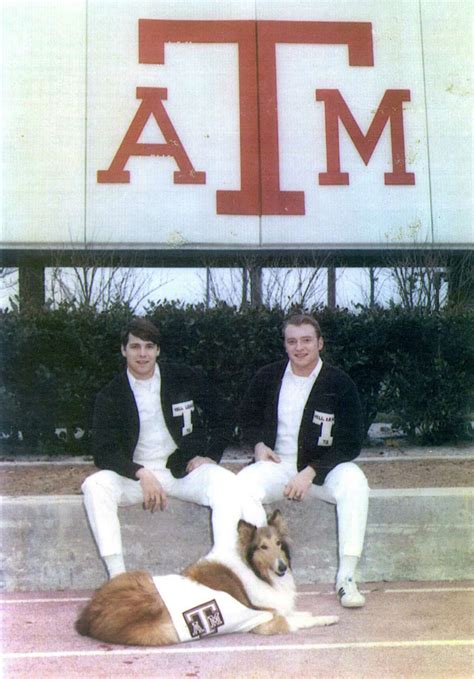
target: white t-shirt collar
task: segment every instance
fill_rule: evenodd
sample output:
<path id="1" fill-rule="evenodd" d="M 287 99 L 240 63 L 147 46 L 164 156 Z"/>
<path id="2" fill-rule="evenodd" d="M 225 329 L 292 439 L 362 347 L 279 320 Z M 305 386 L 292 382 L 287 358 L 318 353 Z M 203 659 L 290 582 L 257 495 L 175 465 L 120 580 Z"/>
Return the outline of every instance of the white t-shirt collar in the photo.
<path id="1" fill-rule="evenodd" d="M 127 376 L 133 391 L 137 388 L 150 389 L 154 384 L 159 383 L 160 379 L 160 375 L 159 368 L 157 364 L 155 364 L 154 373 L 151 378 L 143 379 L 139 379 L 134 376 L 127 367 Z"/>
<path id="2" fill-rule="evenodd" d="M 295 374 L 292 368 L 291 361 L 289 361 L 285 372 L 290 374 L 296 378 L 301 378 L 315 381 L 319 374 L 323 366 L 323 362 L 320 357 L 318 361 L 312 372 L 307 376 L 301 376 Z"/>

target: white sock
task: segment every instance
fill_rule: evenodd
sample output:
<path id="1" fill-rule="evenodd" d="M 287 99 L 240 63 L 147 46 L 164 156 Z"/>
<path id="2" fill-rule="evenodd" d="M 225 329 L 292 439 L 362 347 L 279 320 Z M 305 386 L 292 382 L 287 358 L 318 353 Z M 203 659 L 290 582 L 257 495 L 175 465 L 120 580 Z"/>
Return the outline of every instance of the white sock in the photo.
<path id="1" fill-rule="evenodd" d="M 103 557 L 110 579 L 126 571 L 123 556 L 122 554 L 111 554 Z"/>
<path id="2" fill-rule="evenodd" d="M 339 567 L 336 580 L 338 584 L 339 583 L 347 579 L 355 581 L 354 576 L 356 567 L 359 560 L 359 557 L 347 555 L 343 555 L 340 559 Z"/>

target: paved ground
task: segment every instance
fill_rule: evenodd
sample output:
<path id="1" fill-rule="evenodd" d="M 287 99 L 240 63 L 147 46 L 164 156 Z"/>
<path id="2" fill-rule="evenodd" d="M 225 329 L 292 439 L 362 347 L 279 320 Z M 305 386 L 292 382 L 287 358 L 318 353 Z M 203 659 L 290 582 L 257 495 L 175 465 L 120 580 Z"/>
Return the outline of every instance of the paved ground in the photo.
<path id="1" fill-rule="evenodd" d="M 341 614 L 339 625 L 302 631 L 292 635 L 265 637 L 249 634 L 223 636 L 160 649 L 112 646 L 81 637 L 73 630 L 73 622 L 90 593 L 77 591 L 3 594 L 1 605 L 3 616 L 2 662 L 4 679 L 111 679 L 130 679 L 134 677 L 160 679 L 362 679 L 471 679 L 474 675 L 474 582 L 440 583 L 366 583 L 362 588 L 368 595 L 365 609 L 346 610 L 339 608 L 329 585 L 300 586 L 298 607 L 319 614 Z"/>

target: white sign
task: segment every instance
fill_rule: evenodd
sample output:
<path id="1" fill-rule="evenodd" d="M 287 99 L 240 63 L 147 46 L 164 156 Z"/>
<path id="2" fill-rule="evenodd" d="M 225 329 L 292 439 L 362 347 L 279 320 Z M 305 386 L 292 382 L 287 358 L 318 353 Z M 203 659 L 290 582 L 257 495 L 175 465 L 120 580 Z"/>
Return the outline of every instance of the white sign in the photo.
<path id="1" fill-rule="evenodd" d="M 472 3 L 402 0 L 398 2 L 330 1 L 229 1 L 83 2 L 14 3 L 4 11 L 4 91 L 3 248 L 93 247 L 147 249 L 370 248 L 429 245 L 466 247 L 473 244 L 471 203 L 472 93 L 468 79 L 472 41 Z"/>

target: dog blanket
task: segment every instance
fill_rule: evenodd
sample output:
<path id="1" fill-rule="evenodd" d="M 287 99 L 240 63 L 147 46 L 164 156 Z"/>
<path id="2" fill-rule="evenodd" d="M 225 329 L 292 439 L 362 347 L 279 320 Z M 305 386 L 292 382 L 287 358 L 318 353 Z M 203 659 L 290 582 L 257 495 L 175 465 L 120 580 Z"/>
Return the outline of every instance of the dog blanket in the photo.
<path id="1" fill-rule="evenodd" d="M 169 612 L 181 642 L 198 639 L 210 635 L 221 633 L 247 632 L 259 625 L 272 619 L 272 612 L 249 609 L 227 593 L 209 588 L 182 575 L 153 576 L 154 583 L 162 598 Z"/>

